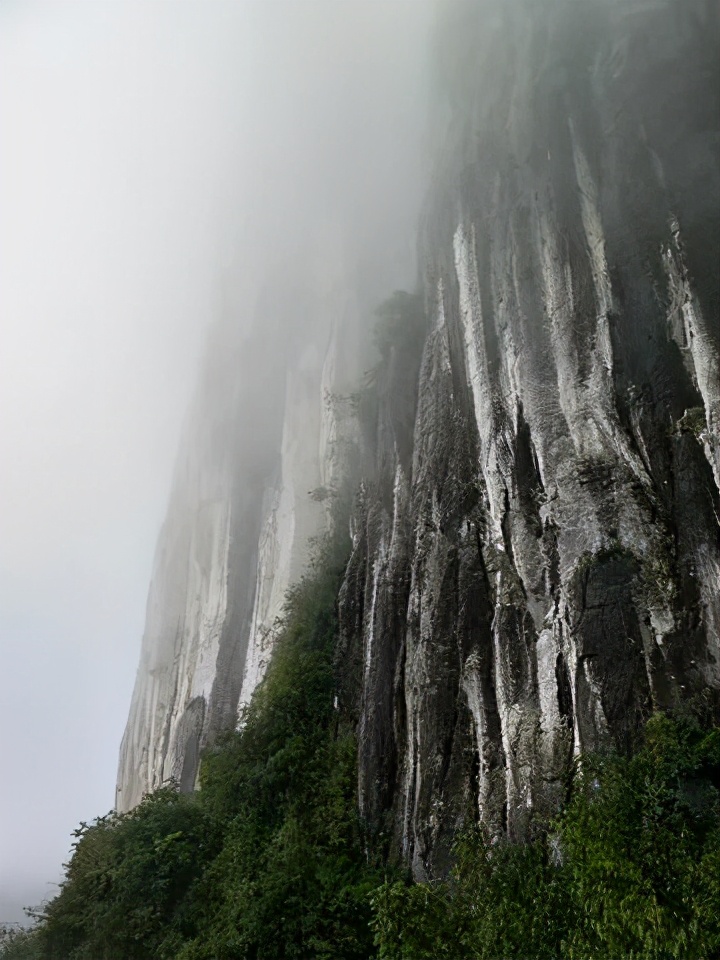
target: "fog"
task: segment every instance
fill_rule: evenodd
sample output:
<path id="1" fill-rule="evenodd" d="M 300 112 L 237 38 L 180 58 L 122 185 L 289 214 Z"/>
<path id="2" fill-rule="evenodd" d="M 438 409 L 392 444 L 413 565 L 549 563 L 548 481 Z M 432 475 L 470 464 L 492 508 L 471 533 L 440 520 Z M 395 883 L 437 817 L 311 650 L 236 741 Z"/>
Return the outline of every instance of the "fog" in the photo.
<path id="1" fill-rule="evenodd" d="M 254 2 L 0 1 L 0 640 L 3 789 L 0 793 L 0 921 L 22 919 L 22 907 L 53 895 L 77 823 L 107 812 L 113 801 L 118 748 L 126 719 L 138 657 L 155 540 L 164 515 L 181 424 L 193 388 L 206 332 L 230 286 L 238 323 L 250 322 L 254 298 L 276 268 L 328 236 L 376 245 L 388 230 L 399 239 L 386 266 L 389 288 L 413 277 L 414 228 L 428 179 L 428 35 L 433 10 L 420 0 Z"/>

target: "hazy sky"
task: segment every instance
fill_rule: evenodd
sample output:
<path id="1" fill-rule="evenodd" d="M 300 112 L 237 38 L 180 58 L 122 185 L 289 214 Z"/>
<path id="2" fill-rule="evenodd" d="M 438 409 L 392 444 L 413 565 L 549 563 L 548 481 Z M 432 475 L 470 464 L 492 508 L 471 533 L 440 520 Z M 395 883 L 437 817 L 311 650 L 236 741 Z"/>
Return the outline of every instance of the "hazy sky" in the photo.
<path id="1" fill-rule="evenodd" d="M 412 227 L 427 176 L 424 48 L 431 7 L 420 0 L 329 1 L 231 0 L 0 0 L 0 757 L 0 921 L 21 918 L 20 907 L 53 895 L 76 823 L 107 812 L 113 801 L 118 748 L 127 716 L 138 657 L 155 540 L 164 514 L 181 422 L 193 386 L 205 328 L 222 300 L 223 279 L 230 275 L 240 323 L 279 248 L 301 244 L 330 219 L 373 241 L 385 218 L 412 240 Z"/>

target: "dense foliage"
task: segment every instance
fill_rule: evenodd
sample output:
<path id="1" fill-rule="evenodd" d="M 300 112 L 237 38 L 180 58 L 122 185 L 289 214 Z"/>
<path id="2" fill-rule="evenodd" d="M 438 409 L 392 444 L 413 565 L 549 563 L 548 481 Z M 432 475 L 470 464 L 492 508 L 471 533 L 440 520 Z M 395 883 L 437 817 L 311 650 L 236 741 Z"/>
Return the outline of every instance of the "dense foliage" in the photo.
<path id="1" fill-rule="evenodd" d="M 243 720 L 242 731 L 229 734 L 203 756 L 200 792 L 188 796 L 169 784 L 123 816 L 113 813 L 78 828 L 60 895 L 36 912 L 37 926 L 29 931 L 0 931 L 0 956 L 5 960 L 409 960 L 490 960 L 497 958 L 699 960 L 720 955 L 720 732 L 696 711 L 681 717 L 654 716 L 647 725 L 644 745 L 631 758 L 614 755 L 583 757 L 577 766 L 567 807 L 530 845 L 514 845 L 470 831 L 455 846 L 456 866 L 448 879 L 420 885 L 382 863 L 356 810 L 356 747 L 354 730 L 337 708 L 337 598 L 347 557 L 345 494 L 319 487 L 311 497 L 332 502 L 335 534 L 318 545 L 318 555 L 307 576 L 290 593 L 271 665 Z M 380 309 L 373 339 L 380 357 L 359 394 L 345 399 L 369 436 L 388 430 L 401 457 L 410 457 L 418 371 L 426 322 L 420 297 L 397 291 Z"/>
<path id="2" fill-rule="evenodd" d="M 126 815 L 111 814 L 77 829 L 73 852 L 59 896 L 42 909 L 37 930 L 6 945 L 3 957 L 37 957 L 46 960 L 201 960 L 347 957 L 365 960 L 372 952 L 370 894 L 386 876 L 366 853 L 362 826 L 355 809 L 355 740 L 334 708 L 333 656 L 336 628 L 336 598 L 347 553 L 343 536 L 325 543 L 311 572 L 291 593 L 276 652 L 266 678 L 246 715 L 242 732 L 229 735 L 206 756 L 202 770 L 202 790 L 194 795 L 181 794 L 172 786 L 159 790 Z"/>
<path id="3" fill-rule="evenodd" d="M 23 929 L 17 924 L 0 926 L 0 957 L 15 960 L 41 960 L 41 948 L 38 931 Z"/>
<path id="4" fill-rule="evenodd" d="M 386 883 L 374 894 L 376 945 L 382 960 L 477 960 L 501 958 L 566 958 L 580 960 L 623 957 L 638 960 L 701 960 L 720 955 L 720 730 L 707 731 L 695 720 L 656 716 L 648 722 L 645 745 L 630 759 L 615 756 L 585 757 L 578 769 L 571 801 L 550 831 L 530 845 L 487 844 L 479 834 L 467 836 L 456 846 L 457 863 L 450 881 L 430 884 Z"/>
<path id="5" fill-rule="evenodd" d="M 4 960 L 240 960 L 347 958 L 389 960 L 480 960 L 487 958 L 632 958 L 636 960 L 704 960 L 720 953 L 720 732 L 691 718 L 652 717 L 647 727 L 645 744 L 631 759 L 614 755 L 585 757 L 577 768 L 571 801 L 549 830 L 530 844 L 488 843 L 478 830 L 463 837 L 456 846 L 456 866 L 449 880 L 418 884 L 383 869 L 367 852 L 365 834 L 355 810 L 355 744 L 333 706 L 332 652 L 335 628 L 335 596 L 341 567 L 326 561 L 293 592 L 277 657 L 247 716 L 244 730 L 220 743 L 204 761 L 202 792 L 188 797 L 169 787 L 149 797 L 133 812 L 80 825 L 62 892 L 45 908 L 34 932 L 8 934 L 0 947 Z"/>

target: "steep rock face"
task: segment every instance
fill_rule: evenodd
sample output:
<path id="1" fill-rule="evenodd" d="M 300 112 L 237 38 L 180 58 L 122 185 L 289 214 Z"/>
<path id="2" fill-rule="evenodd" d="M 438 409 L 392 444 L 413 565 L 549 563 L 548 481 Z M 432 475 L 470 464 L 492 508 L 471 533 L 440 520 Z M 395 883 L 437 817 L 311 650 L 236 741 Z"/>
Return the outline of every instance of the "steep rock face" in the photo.
<path id="1" fill-rule="evenodd" d="M 348 381 L 359 322 L 386 283 L 367 284 L 360 305 L 357 281 L 341 274 L 316 285 L 308 321 L 289 344 L 267 327 L 236 349 L 211 349 L 209 369 L 192 417 L 157 558 L 140 669 L 119 767 L 118 808 L 127 809 L 170 776 L 192 790 L 201 749 L 218 731 L 234 725 L 266 669 L 286 588 L 302 571 L 310 537 L 329 521 L 328 507 L 360 437 L 366 461 L 352 525 L 353 548 L 339 602 L 338 707 L 357 718 L 360 808 L 388 850 L 410 862 L 418 879 L 444 872 L 456 830 L 478 819 L 493 836 L 526 837 L 564 798 L 573 756 L 587 749 L 630 746 L 650 710 L 720 686 L 720 277 L 719 82 L 715 51 L 720 29 L 720 6 L 705 0 L 506 0 L 448 4 L 439 40 L 441 77 L 453 107 L 420 237 L 426 330 L 394 343 L 377 372 L 372 423 L 351 423 Z M 368 258 L 364 277 L 378 275 L 378 259 Z"/>
<path id="2" fill-rule="evenodd" d="M 344 285 L 336 281 L 318 292 L 316 307 L 319 323 L 299 354 L 299 361 L 286 372 L 285 412 L 280 443 L 281 468 L 277 478 L 266 487 L 262 510 L 263 522 L 258 546 L 254 590 L 254 604 L 239 704 L 239 719 L 263 677 L 274 646 L 277 620 L 281 616 L 288 587 L 300 579 L 307 565 L 312 540 L 332 522 L 328 506 L 348 467 L 343 442 L 338 432 L 338 412 L 332 395 L 347 382 L 354 365 L 348 357 L 356 324 L 355 310 Z"/>
<path id="3" fill-rule="evenodd" d="M 126 811 L 171 778 L 187 791 L 196 786 L 201 752 L 218 734 L 242 722 L 242 715 L 270 660 L 287 590 L 305 571 L 313 539 L 330 524 L 332 499 L 349 466 L 346 395 L 358 375 L 358 329 L 361 316 L 377 298 L 373 287 L 361 302 L 357 277 L 347 273 L 341 247 L 332 233 L 306 261 L 306 275 L 290 270 L 260 297 L 252 330 L 243 334 L 243 318 L 233 313 L 211 331 L 204 367 L 182 441 L 167 516 L 160 535 L 148 601 L 146 625 L 128 723 L 121 746 L 116 793 L 116 809 Z"/>
<path id="4" fill-rule="evenodd" d="M 303 346 L 289 345 L 285 303 L 268 303 L 261 312 L 261 329 L 254 335 L 239 338 L 232 322 L 216 328 L 208 346 L 206 365 L 183 439 L 168 514 L 159 539 L 136 685 L 120 754 L 116 807 L 125 811 L 172 777 L 186 791 L 195 787 L 201 750 L 219 732 L 233 727 L 264 673 L 272 648 L 275 624 L 288 587 L 303 572 L 311 539 L 326 523 L 325 509 L 307 494 L 320 484 L 326 416 L 322 392 L 323 370 L 330 362 L 328 348 L 332 315 L 315 302 L 303 326 Z M 302 294 L 287 297 L 294 320 L 301 316 Z"/>
<path id="5" fill-rule="evenodd" d="M 422 238 L 429 326 L 420 365 L 411 462 L 400 455 L 404 440 L 393 425 L 394 380 L 381 385 L 376 437 L 376 475 L 361 488 L 353 530 L 353 551 L 341 597 L 340 675 L 347 702 L 358 721 L 360 805 L 365 815 L 421 878 L 444 871 L 455 830 L 478 817 L 491 833 L 524 836 L 563 799 L 573 754 L 610 745 L 627 748 L 650 711 L 720 684 L 720 488 L 719 151 L 718 4 L 683 0 L 517 3 L 454 6 L 447 83 L 455 107 Z M 395 346 L 393 364 L 407 363 L 402 345 Z"/>
<path id="6" fill-rule="evenodd" d="M 233 723 L 240 691 L 245 652 L 235 644 L 235 637 L 244 635 L 245 648 L 253 601 L 251 584 L 262 513 L 263 481 L 267 472 L 277 472 L 277 456 L 272 444 L 254 430 L 254 420 L 262 414 L 268 435 L 277 430 L 282 413 L 282 390 L 273 412 L 263 412 L 263 402 L 253 391 L 262 389 L 262 379 L 258 374 L 258 350 L 248 350 L 244 377 L 237 378 L 237 352 L 226 347 L 227 330 L 219 326 L 214 332 L 203 377 L 188 419 L 181 454 L 177 464 L 168 515 L 159 538 L 137 679 L 120 756 L 116 804 L 119 811 L 130 809 L 148 792 L 173 776 L 187 790 L 194 786 L 200 749 L 209 730 Z M 236 457 L 241 444 L 251 452 L 242 484 L 237 483 Z"/>

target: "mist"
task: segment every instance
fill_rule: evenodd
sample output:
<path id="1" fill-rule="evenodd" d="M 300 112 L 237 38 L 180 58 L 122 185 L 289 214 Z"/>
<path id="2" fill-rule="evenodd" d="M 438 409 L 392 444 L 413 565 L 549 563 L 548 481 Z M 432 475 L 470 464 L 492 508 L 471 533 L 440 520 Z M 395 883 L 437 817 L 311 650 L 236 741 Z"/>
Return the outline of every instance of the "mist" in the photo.
<path id="1" fill-rule="evenodd" d="M 383 263 L 377 287 L 411 286 L 416 278 L 415 227 L 429 175 L 428 44 L 433 5 L 418 0 L 295 2 L 5 2 L 0 3 L 0 557 L 0 634 L 3 692 L 0 704 L 5 787 L 0 802 L 0 921 L 21 920 L 22 908 L 54 895 L 74 827 L 112 807 L 117 758 L 137 663 L 155 540 L 165 512 L 181 425 L 195 384 L 209 326 L 228 308 L 237 326 L 253 324 L 258 297 L 287 271 L 320 270 L 329 255 Z"/>

